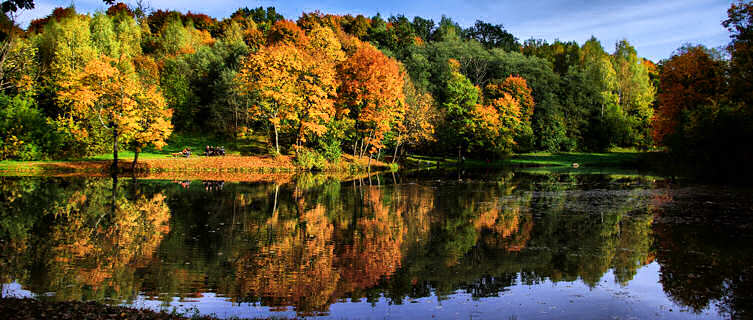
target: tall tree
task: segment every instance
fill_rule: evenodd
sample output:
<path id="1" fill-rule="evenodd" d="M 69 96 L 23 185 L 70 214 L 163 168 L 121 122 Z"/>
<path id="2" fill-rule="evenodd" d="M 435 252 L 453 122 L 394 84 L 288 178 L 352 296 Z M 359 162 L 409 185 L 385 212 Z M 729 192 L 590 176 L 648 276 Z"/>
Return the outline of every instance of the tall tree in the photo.
<path id="1" fill-rule="evenodd" d="M 489 23 L 480 20 L 476 20 L 475 25 L 467 29 L 466 34 L 469 38 L 477 40 L 488 48 L 500 48 L 506 51 L 520 51 L 520 46 L 516 38 L 504 28 L 502 24 L 493 25 Z"/>
<path id="2" fill-rule="evenodd" d="M 345 108 L 340 111 L 355 120 L 355 127 L 357 134 L 356 144 L 360 140 L 362 153 L 367 150 L 371 155 L 382 148 L 384 135 L 398 119 L 402 117 L 404 101 L 403 87 L 404 83 L 402 73 L 397 62 L 389 58 L 369 44 L 365 44 L 340 65 L 338 70 L 341 81 L 339 98 L 341 103 Z"/>
<path id="3" fill-rule="evenodd" d="M 405 144 L 415 148 L 416 146 L 425 142 L 436 141 L 434 134 L 436 125 L 440 117 L 433 98 L 429 93 L 419 91 L 408 76 L 406 75 L 404 82 L 405 83 L 403 91 L 405 95 L 405 115 L 397 127 L 398 135 L 395 142 L 393 158 L 393 162 L 397 160 L 398 151 L 401 145 Z"/>
<path id="4" fill-rule="evenodd" d="M 701 106 L 711 104 L 719 101 L 723 92 L 725 80 L 723 67 L 722 63 L 713 59 L 706 48 L 699 46 L 682 47 L 667 61 L 663 65 L 660 77 L 660 85 L 658 98 L 659 104 L 654 120 L 652 133 L 656 142 L 662 144 L 666 144 L 666 138 L 674 133 L 680 123 L 683 112 L 693 110 Z"/>
<path id="5" fill-rule="evenodd" d="M 96 119 L 99 123 L 101 129 L 110 132 L 112 141 L 113 159 L 112 171 L 117 172 L 119 144 L 121 140 L 128 142 L 136 139 L 139 145 L 153 143 L 158 147 L 162 146 L 170 131 L 169 119 L 170 113 L 165 107 L 165 101 L 156 87 L 140 81 L 133 71 L 133 67 L 129 61 L 117 61 L 106 56 L 102 56 L 87 64 L 83 70 L 70 80 L 66 90 L 60 93 L 59 99 L 64 103 L 70 104 L 70 114 L 73 120 Z M 78 134 L 87 135 L 87 131 L 79 131 Z"/>
<path id="6" fill-rule="evenodd" d="M 733 4 L 728 10 L 728 18 L 723 22 L 723 26 L 727 28 L 731 33 L 730 37 L 732 41 L 728 47 L 728 49 L 731 54 L 730 69 L 730 94 L 732 98 L 744 101 L 749 106 L 753 105 L 753 2 L 749 1 L 739 1 Z"/>
<path id="7" fill-rule="evenodd" d="M 447 62 L 452 70 L 451 77 L 447 82 L 446 99 L 442 106 L 446 118 L 445 121 L 446 126 L 442 133 L 443 141 L 447 141 L 451 147 L 456 148 L 459 161 L 461 159 L 463 150 L 468 151 L 468 148 L 471 144 L 473 139 L 472 130 L 473 118 L 471 114 L 480 101 L 480 90 L 476 87 L 464 76 L 459 71 L 460 65 L 458 61 L 452 59 Z"/>
<path id="8" fill-rule="evenodd" d="M 617 95 L 619 99 L 619 104 L 623 111 L 629 116 L 632 123 L 630 126 L 633 130 L 630 143 L 634 146 L 647 147 L 651 145 L 650 126 L 650 122 L 653 115 L 652 105 L 655 98 L 656 88 L 654 88 L 648 74 L 646 67 L 637 56 L 637 52 L 633 46 L 629 44 L 625 39 L 617 43 L 615 52 L 613 55 L 613 65 L 616 72 L 617 88 Z"/>
<path id="9" fill-rule="evenodd" d="M 337 58 L 334 50 L 338 44 L 316 37 L 318 45 L 312 48 L 315 54 L 310 54 L 304 49 L 285 44 L 263 48 L 247 58 L 237 78 L 241 85 L 241 94 L 251 97 L 253 104 L 249 109 L 250 112 L 269 122 L 274 129 L 275 149 L 279 154 L 279 134 L 281 130 L 296 132 L 296 146 L 301 147 L 310 135 L 321 136 L 327 131 L 326 123 L 334 113 L 334 99 L 337 87 L 333 59 Z M 324 48 L 333 49 L 328 53 Z"/>
<path id="10" fill-rule="evenodd" d="M 245 61 L 237 77 L 240 87 L 240 93 L 250 97 L 254 102 L 249 108 L 250 113 L 271 124 L 274 131 L 275 151 L 280 153 L 279 136 L 281 130 L 288 128 L 295 119 L 294 107 L 298 104 L 297 82 L 297 70 L 301 70 L 304 63 L 301 53 L 297 48 L 285 45 L 280 46 L 265 47 L 248 57 Z"/>

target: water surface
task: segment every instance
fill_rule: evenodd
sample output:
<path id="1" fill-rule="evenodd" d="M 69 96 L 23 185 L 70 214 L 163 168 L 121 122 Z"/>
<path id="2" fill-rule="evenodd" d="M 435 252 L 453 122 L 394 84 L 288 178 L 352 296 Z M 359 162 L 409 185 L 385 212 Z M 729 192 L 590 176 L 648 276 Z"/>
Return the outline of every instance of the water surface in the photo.
<path id="1" fill-rule="evenodd" d="M 50 301 L 94 301 L 145 308 L 229 317 L 305 317 L 397 319 L 431 318 L 526 319 L 570 318 L 575 319 L 683 319 L 750 318 L 753 307 L 753 194 L 750 189 L 683 184 L 653 177 L 597 175 L 531 174 L 516 172 L 390 174 L 348 182 L 309 174 L 279 183 L 233 183 L 218 181 L 178 181 L 95 178 L 0 178 L 0 280 L 3 296 L 27 296 Z"/>

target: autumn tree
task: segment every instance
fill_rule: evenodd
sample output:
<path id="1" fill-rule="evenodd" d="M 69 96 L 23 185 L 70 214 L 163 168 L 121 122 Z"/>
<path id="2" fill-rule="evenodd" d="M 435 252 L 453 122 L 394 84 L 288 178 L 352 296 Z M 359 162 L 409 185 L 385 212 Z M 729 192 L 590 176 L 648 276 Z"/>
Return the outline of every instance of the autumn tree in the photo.
<path id="1" fill-rule="evenodd" d="M 486 95 L 486 105 L 476 107 L 473 113 L 475 118 L 474 125 L 481 125 L 475 132 L 487 138 L 478 138 L 477 142 L 487 141 L 495 152 L 510 152 L 519 138 L 523 139 L 528 136 L 532 136 L 531 119 L 534 109 L 534 102 L 531 89 L 527 85 L 526 80 L 518 76 L 510 76 L 503 81 L 487 85 L 485 89 Z"/>
<path id="2" fill-rule="evenodd" d="M 666 143 L 665 138 L 674 133 L 677 128 L 683 111 L 695 109 L 699 106 L 709 104 L 713 101 L 718 101 L 723 91 L 724 81 L 722 63 L 713 59 L 705 48 L 700 46 L 682 48 L 663 64 L 663 68 L 660 77 L 660 85 L 658 98 L 659 106 L 654 117 L 653 134 L 655 141 L 662 144 Z"/>
<path id="3" fill-rule="evenodd" d="M 729 30 L 732 41 L 728 47 L 728 51 L 731 53 L 730 70 L 730 96 L 734 99 L 743 101 L 749 105 L 753 104 L 753 4 L 749 1 L 741 1 L 732 4 L 728 10 L 728 18 L 721 24 Z"/>
<path id="4" fill-rule="evenodd" d="M 320 57 L 310 55 L 299 48 L 283 44 L 263 48 L 246 59 L 237 78 L 241 86 L 241 94 L 250 97 L 254 102 L 248 111 L 271 123 L 274 130 L 275 148 L 279 154 L 279 134 L 281 130 L 297 133 L 296 145 L 300 147 L 306 140 L 308 135 L 322 135 L 326 130 L 326 122 L 334 113 L 333 100 L 336 88 L 334 66 Z"/>
<path id="5" fill-rule="evenodd" d="M 371 45 L 365 44 L 339 66 L 340 87 L 339 100 L 343 107 L 340 112 L 355 120 L 356 138 L 354 142 L 354 154 L 360 149 L 361 156 L 366 150 L 370 154 L 374 154 L 384 147 L 383 142 L 384 136 L 397 121 L 402 118 L 405 99 L 403 92 L 404 80 L 397 62 L 389 58 Z"/>
<path id="6" fill-rule="evenodd" d="M 68 89 L 60 93 L 59 99 L 70 106 L 70 121 L 78 122 L 94 118 L 100 125 L 102 130 L 108 131 L 111 135 L 113 155 L 112 171 L 117 172 L 119 141 L 136 141 L 139 146 L 151 143 L 158 147 L 162 147 L 171 129 L 169 121 L 170 111 L 165 109 L 166 105 L 164 99 L 156 87 L 142 82 L 135 75 L 130 61 L 119 61 L 102 55 L 98 60 L 93 60 L 66 85 Z M 86 127 L 74 125 L 74 133 L 85 136 L 88 134 Z"/>
<path id="7" fill-rule="evenodd" d="M 397 160 L 399 147 L 404 144 L 415 148 L 418 145 L 427 142 L 436 141 L 435 134 L 436 123 L 440 120 L 440 115 L 431 94 L 423 92 L 416 88 L 411 79 L 406 75 L 404 81 L 405 106 L 404 110 L 405 114 L 401 121 L 396 126 L 397 132 L 397 136 L 394 147 L 393 162 Z"/>
<path id="8" fill-rule="evenodd" d="M 302 44 L 306 41 L 306 34 L 295 22 L 288 20 L 281 20 L 274 23 L 268 33 L 267 39 L 268 45 L 283 44 L 293 45 Z"/>
<path id="9" fill-rule="evenodd" d="M 279 132 L 284 128 L 288 128 L 288 122 L 294 121 L 294 114 L 293 109 L 297 102 L 295 80 L 295 70 L 300 68 L 303 63 L 299 50 L 294 47 L 285 45 L 274 47 L 264 47 L 246 59 L 238 75 L 238 81 L 240 85 L 241 94 L 256 100 L 249 108 L 250 113 L 271 124 L 274 131 L 275 147 L 276 153 L 280 154 L 279 139 Z"/>

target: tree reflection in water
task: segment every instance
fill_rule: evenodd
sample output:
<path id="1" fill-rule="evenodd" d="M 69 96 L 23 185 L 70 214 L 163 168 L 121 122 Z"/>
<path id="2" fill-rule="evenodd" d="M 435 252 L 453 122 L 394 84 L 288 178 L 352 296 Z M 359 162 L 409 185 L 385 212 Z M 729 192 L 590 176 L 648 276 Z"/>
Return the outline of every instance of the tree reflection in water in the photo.
<path id="1" fill-rule="evenodd" d="M 750 229 L 749 221 L 736 224 L 737 229 L 706 232 L 709 225 L 727 225 L 718 221 L 676 223 L 678 217 L 696 214 L 693 204 L 679 212 L 674 189 L 633 178 L 555 175 L 532 176 L 507 174 L 481 179 L 466 178 L 462 183 L 391 177 L 372 180 L 373 186 L 366 180 L 343 182 L 323 176 L 304 175 L 293 182 L 267 183 L 227 183 L 221 188 L 188 188 L 166 181 L 116 181 L 105 179 L 1 178 L 0 195 L 0 279 L 5 283 L 15 281 L 41 297 L 52 291 L 54 300 L 96 300 L 127 304 L 141 295 L 161 300 L 167 305 L 175 296 L 185 301 L 214 292 L 235 302 L 257 303 L 280 311 L 292 307 L 300 315 L 326 314 L 332 304 L 343 300 L 376 302 L 381 296 L 398 305 L 409 299 L 437 295 L 441 300 L 461 290 L 476 298 L 499 296 L 515 285 L 534 285 L 549 281 L 580 281 L 594 288 L 611 269 L 618 285 L 626 286 L 642 266 L 656 261 L 660 264 L 663 290 L 677 303 L 698 312 L 713 304 L 728 315 L 749 315 L 751 308 L 751 262 L 750 238 L 729 236 Z"/>

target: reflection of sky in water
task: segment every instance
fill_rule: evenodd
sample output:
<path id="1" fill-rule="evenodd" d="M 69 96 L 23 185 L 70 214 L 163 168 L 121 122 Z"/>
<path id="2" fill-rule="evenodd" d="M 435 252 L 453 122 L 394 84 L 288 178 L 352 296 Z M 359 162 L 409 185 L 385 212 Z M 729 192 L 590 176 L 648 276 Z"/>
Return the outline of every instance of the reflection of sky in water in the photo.
<path id="1" fill-rule="evenodd" d="M 652 319 L 722 319 L 715 307 L 706 308 L 700 315 L 689 311 L 668 299 L 659 282 L 660 265 L 654 262 L 639 269 L 634 279 L 624 287 L 616 284 L 612 271 L 607 272 L 596 287 L 590 288 L 581 281 L 555 283 L 548 281 L 533 286 L 518 284 L 510 287 L 498 297 L 473 299 L 470 294 L 460 291 L 439 301 L 436 296 L 406 300 L 400 305 L 391 304 L 388 298 L 381 297 L 375 304 L 362 300 L 356 302 L 345 300 L 331 305 L 328 314 L 320 318 L 340 319 L 353 317 L 361 319 L 424 319 L 428 318 L 445 319 Z M 201 298 L 187 298 L 182 302 L 175 297 L 168 308 L 164 303 L 141 296 L 128 306 L 155 310 L 178 311 L 190 316 L 198 309 L 202 315 L 212 315 L 222 318 L 295 317 L 297 313 L 290 307 L 286 312 L 272 312 L 269 307 L 245 303 L 237 304 L 213 293 L 204 293 Z M 2 297 L 33 297 L 32 293 L 23 289 L 16 281 L 2 286 Z"/>

